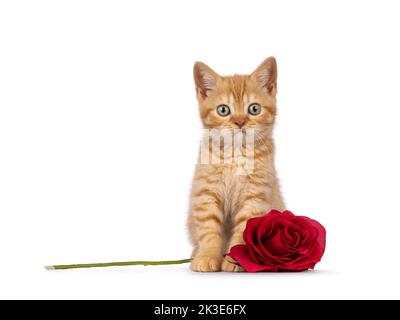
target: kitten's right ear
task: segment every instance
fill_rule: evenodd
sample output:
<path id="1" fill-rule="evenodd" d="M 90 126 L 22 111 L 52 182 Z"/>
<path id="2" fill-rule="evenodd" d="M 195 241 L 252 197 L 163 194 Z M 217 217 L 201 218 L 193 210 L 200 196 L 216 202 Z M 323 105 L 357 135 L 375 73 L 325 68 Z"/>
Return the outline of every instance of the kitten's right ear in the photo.
<path id="1" fill-rule="evenodd" d="M 220 77 L 218 74 L 205 64 L 201 62 L 196 62 L 193 69 L 194 75 L 194 79 L 196 87 L 196 92 L 198 97 L 204 99 L 209 96 L 210 92 L 214 90 L 217 86 L 217 82 Z"/>

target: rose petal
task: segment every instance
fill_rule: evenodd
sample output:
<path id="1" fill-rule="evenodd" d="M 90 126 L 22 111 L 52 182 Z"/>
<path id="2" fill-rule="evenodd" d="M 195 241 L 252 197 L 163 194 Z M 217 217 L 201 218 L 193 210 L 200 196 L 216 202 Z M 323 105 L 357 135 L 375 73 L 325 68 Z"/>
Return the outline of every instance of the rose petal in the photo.
<path id="1" fill-rule="evenodd" d="M 247 244 L 249 255 L 259 263 L 262 263 L 266 265 L 273 266 L 280 265 L 292 260 L 289 256 L 292 252 L 288 250 L 282 252 L 278 252 L 284 248 L 279 245 L 278 251 L 268 245 L 267 246 L 263 243 L 271 237 L 275 237 L 273 231 L 281 227 L 283 227 L 285 222 L 288 220 L 284 220 L 293 215 L 291 213 L 287 213 L 283 215 L 278 211 L 273 210 L 266 215 L 262 217 L 258 217 L 257 224 L 258 225 L 257 232 L 257 240 L 251 245 Z M 251 225 L 254 226 L 255 224 Z"/>
<path id="2" fill-rule="evenodd" d="M 233 247 L 232 247 L 228 255 L 236 261 L 248 272 L 270 271 L 272 272 L 277 271 L 277 268 L 272 266 L 262 265 L 254 262 L 251 258 L 248 253 L 247 247 L 244 245 L 237 245 Z"/>
<path id="3" fill-rule="evenodd" d="M 248 220 L 243 234 L 243 238 L 245 243 L 248 248 L 249 252 L 249 254 L 254 261 L 259 262 L 258 256 L 259 254 L 256 249 L 258 245 L 259 240 L 257 238 L 257 231 L 259 227 L 263 220 L 263 217 L 256 217 Z"/>
<path id="4" fill-rule="evenodd" d="M 285 225 L 282 229 L 281 234 L 281 242 L 287 247 L 293 247 L 296 241 L 295 237 L 289 231 L 289 227 Z"/>
<path id="5" fill-rule="evenodd" d="M 289 251 L 287 247 L 285 247 L 285 246 L 281 239 L 282 237 L 282 233 L 281 229 L 278 229 L 278 230 L 268 237 L 263 241 L 263 247 L 268 250 L 269 253 L 277 257 L 281 257 L 289 253 Z"/>
<path id="6" fill-rule="evenodd" d="M 246 226 L 246 227 L 243 234 L 243 238 L 246 244 L 255 245 L 256 245 L 258 241 L 257 236 L 257 231 L 260 225 L 263 221 L 263 217 L 255 217 L 257 218 L 252 218 L 247 221 Z"/>

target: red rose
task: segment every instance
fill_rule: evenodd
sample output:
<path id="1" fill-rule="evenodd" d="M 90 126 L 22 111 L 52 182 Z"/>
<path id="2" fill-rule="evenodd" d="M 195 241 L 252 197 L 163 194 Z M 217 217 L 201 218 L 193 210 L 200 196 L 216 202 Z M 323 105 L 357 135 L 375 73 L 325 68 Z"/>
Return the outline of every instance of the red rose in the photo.
<path id="1" fill-rule="evenodd" d="M 319 262 L 325 250 L 326 232 L 323 226 L 316 221 L 304 216 L 296 216 L 289 211 L 280 212 L 276 210 L 273 210 L 264 216 L 253 218 L 248 220 L 243 236 L 245 244 L 237 245 L 233 247 L 228 255 L 239 263 L 247 272 L 269 271 L 273 272 L 280 271 L 301 271 L 314 268 L 315 264 Z"/>

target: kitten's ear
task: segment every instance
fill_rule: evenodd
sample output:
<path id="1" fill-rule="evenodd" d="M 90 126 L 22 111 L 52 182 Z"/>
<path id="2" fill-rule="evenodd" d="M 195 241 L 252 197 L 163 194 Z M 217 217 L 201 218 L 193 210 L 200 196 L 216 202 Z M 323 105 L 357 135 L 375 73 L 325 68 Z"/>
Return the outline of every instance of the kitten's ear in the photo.
<path id="1" fill-rule="evenodd" d="M 258 85 L 261 88 L 267 91 L 270 95 L 275 95 L 277 90 L 277 65 L 276 61 L 274 57 L 269 57 L 261 63 L 255 71 L 250 75 Z"/>
<path id="2" fill-rule="evenodd" d="M 212 91 L 216 88 L 218 79 L 219 80 L 220 76 L 218 74 L 205 64 L 201 62 L 196 62 L 193 69 L 194 75 L 194 79 L 196 87 L 197 96 L 203 99 L 207 97 L 210 93 Z"/>

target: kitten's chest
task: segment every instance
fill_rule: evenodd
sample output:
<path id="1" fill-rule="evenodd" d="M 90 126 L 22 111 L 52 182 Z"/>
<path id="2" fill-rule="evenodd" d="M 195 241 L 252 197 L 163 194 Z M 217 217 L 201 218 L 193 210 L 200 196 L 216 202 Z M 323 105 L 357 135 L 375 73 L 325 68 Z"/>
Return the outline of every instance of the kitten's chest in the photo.
<path id="1" fill-rule="evenodd" d="M 269 187 L 273 184 L 272 180 L 274 176 L 273 172 L 269 168 L 267 163 L 265 161 L 256 164 L 253 171 L 246 174 L 238 174 L 237 168 L 227 167 L 223 168 L 220 172 L 220 182 L 217 186 L 218 192 L 221 196 L 223 200 L 225 214 L 235 214 L 249 196 L 259 193 L 268 192 Z"/>
<path id="2" fill-rule="evenodd" d="M 221 194 L 224 200 L 224 210 L 226 213 L 230 213 L 236 210 L 241 201 L 241 197 L 249 186 L 250 182 L 247 176 L 243 175 L 239 175 L 236 171 L 228 168 L 221 171 L 221 184 L 218 186 L 220 194 Z"/>

